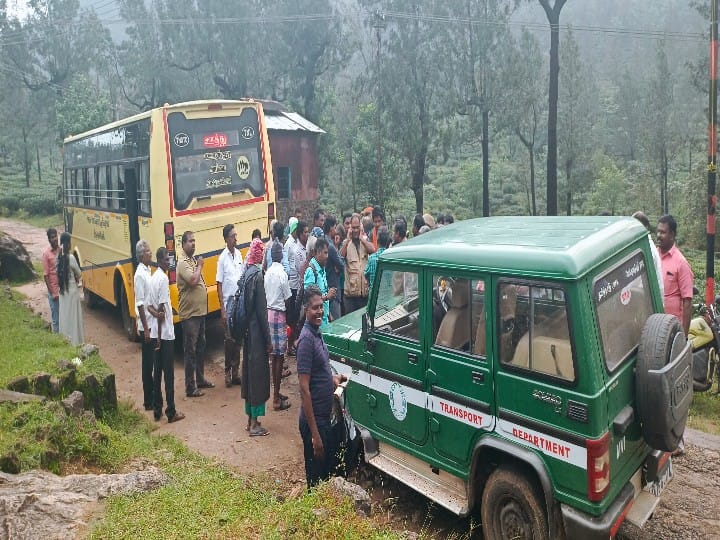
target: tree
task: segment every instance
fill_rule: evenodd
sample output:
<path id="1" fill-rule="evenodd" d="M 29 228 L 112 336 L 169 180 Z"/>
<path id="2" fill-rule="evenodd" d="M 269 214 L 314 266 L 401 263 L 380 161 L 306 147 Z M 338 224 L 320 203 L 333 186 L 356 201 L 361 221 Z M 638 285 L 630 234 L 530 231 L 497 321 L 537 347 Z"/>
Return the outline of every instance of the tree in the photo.
<path id="1" fill-rule="evenodd" d="M 547 215 L 557 215 L 557 120 L 559 73 L 560 66 L 559 61 L 559 27 L 560 13 L 567 0 L 555 0 L 551 6 L 550 0 L 538 0 L 545 11 L 550 28 L 550 57 L 549 80 L 548 109 L 547 180 Z"/>
<path id="2" fill-rule="evenodd" d="M 465 0 L 462 13 L 466 18 L 467 22 L 461 26 L 460 31 L 446 34 L 450 40 L 448 50 L 452 52 L 449 58 L 456 58 L 456 65 L 453 70 L 456 79 L 455 88 L 458 105 L 457 113 L 470 116 L 474 120 L 478 114 L 481 127 L 481 137 L 483 162 L 482 173 L 482 216 L 490 216 L 490 191 L 489 187 L 490 167 L 490 115 L 506 89 L 506 85 L 501 79 L 500 75 L 503 71 L 505 47 L 504 41 L 510 38 L 506 27 L 500 23 L 508 21 L 513 8 L 518 2 L 514 0 Z M 473 211 L 477 212 L 477 207 L 473 204 Z"/>
<path id="3" fill-rule="evenodd" d="M 659 182 L 660 205 L 659 206 L 660 212 L 664 214 L 669 212 L 668 185 L 670 155 L 673 143 L 673 123 L 671 111 L 673 106 L 673 80 L 670 70 L 664 41 L 660 41 L 657 51 L 654 76 L 647 83 L 645 113 L 648 123 L 645 142 L 648 154 L 655 165 Z"/>
<path id="4" fill-rule="evenodd" d="M 577 179 L 575 175 L 577 171 L 578 165 L 582 165 L 582 159 L 591 153 L 589 139 L 591 133 L 589 83 L 591 75 L 582 62 L 578 45 L 573 32 L 570 28 L 567 35 L 565 45 L 560 53 L 560 62 L 561 66 L 559 94 L 562 99 L 559 108 L 558 123 L 559 127 L 558 144 L 561 165 L 565 175 L 565 196 L 566 215 L 572 215 L 573 199 L 576 189 Z M 593 99 L 597 99 L 596 91 Z"/>
<path id="5" fill-rule="evenodd" d="M 594 160 L 597 173 L 592 189 L 588 197 L 585 210 L 589 213 L 596 214 L 607 212 L 611 215 L 628 215 L 632 212 L 628 207 L 623 205 L 623 200 L 627 206 L 628 199 L 625 195 L 628 186 L 624 172 L 620 170 L 612 159 L 604 155 L 597 155 Z"/>
<path id="6" fill-rule="evenodd" d="M 543 95 L 545 81 L 542 58 L 537 40 L 531 33 L 523 29 L 518 43 L 509 48 L 510 52 L 506 66 L 507 72 L 504 77 L 506 84 L 506 92 L 502 95 L 500 113 L 502 125 L 519 139 L 528 154 L 529 182 L 527 189 L 529 201 L 529 209 L 532 215 L 537 215 L 535 159 L 538 147 L 541 143 L 538 132 L 546 113 L 546 101 Z"/>
<path id="7" fill-rule="evenodd" d="M 69 135 L 76 134 L 103 125 L 111 120 L 110 116 L 111 110 L 108 94 L 94 87 L 86 75 L 81 74 L 74 77 L 57 103 L 56 115 L 58 135 L 61 140 Z"/>

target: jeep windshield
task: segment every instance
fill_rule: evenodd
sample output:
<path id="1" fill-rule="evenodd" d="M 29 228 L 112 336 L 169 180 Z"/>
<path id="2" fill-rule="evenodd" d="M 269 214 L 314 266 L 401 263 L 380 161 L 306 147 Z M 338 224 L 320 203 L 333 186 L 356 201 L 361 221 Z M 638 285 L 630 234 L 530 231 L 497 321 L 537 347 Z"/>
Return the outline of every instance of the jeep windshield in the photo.
<path id="1" fill-rule="evenodd" d="M 648 317 L 653 313 L 652 298 L 643 253 L 637 253 L 594 281 L 593 296 L 601 337 L 603 351 L 607 368 L 612 371 L 635 351 L 639 343 L 642 330 Z"/>

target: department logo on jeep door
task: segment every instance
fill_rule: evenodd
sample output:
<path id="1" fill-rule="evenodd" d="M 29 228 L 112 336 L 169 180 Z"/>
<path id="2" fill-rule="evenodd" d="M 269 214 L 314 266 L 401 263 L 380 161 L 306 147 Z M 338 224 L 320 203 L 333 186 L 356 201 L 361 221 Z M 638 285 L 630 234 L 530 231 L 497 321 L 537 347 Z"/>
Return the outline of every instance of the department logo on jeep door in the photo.
<path id="1" fill-rule="evenodd" d="M 404 420 L 407 414 L 407 400 L 405 392 L 402 386 L 396 382 L 391 385 L 389 393 L 389 402 L 391 410 L 395 418 L 400 421 Z"/>

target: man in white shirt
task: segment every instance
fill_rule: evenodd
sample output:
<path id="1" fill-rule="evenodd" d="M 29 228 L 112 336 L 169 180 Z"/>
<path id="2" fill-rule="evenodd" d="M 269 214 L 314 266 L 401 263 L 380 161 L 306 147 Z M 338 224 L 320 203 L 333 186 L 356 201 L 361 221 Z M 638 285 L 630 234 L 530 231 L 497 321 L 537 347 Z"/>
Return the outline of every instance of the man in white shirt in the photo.
<path id="1" fill-rule="evenodd" d="M 237 237 L 233 223 L 223 227 L 223 237 L 226 243 L 226 247 L 221 254 L 218 260 L 216 275 L 217 289 L 225 335 L 224 345 L 225 355 L 225 382 L 227 388 L 241 383 L 238 373 L 240 364 L 240 353 L 241 343 L 234 340 L 230 334 L 227 322 L 227 307 L 229 299 L 234 296 L 238 288 L 238 282 L 241 278 L 243 273 L 243 260 L 240 251 L 236 247 Z"/>
<path id="2" fill-rule="evenodd" d="M 264 282 L 268 313 L 268 321 L 272 346 L 271 355 L 271 373 L 274 389 L 273 409 L 277 411 L 289 409 L 290 405 L 286 396 L 280 393 L 280 387 L 282 376 L 284 358 L 287 348 L 286 301 L 291 298 L 291 294 L 288 277 L 282 265 L 283 249 L 279 242 L 274 241 L 270 250 L 272 262 L 264 277 Z"/>
<path id="3" fill-rule="evenodd" d="M 296 310 L 294 309 L 299 283 L 298 272 L 295 263 L 295 255 L 297 254 L 298 232 L 298 219 L 294 216 L 290 218 L 288 230 L 288 237 L 285 243 L 284 250 L 287 254 L 289 267 L 288 278 L 289 276 L 289 284 L 291 292 L 291 297 L 286 315 L 287 324 L 292 328 L 297 322 Z"/>
<path id="4" fill-rule="evenodd" d="M 137 242 L 135 251 L 136 259 L 138 263 L 134 277 L 135 310 L 137 329 L 141 339 L 141 368 L 143 392 L 143 406 L 146 411 L 153 410 L 153 368 L 155 352 L 155 345 L 151 339 L 149 324 L 150 317 L 148 312 L 151 275 L 149 265 L 152 260 L 152 253 L 148 242 L 142 239 Z"/>
<path id="5" fill-rule="evenodd" d="M 161 387 L 162 380 L 164 377 L 166 406 L 165 413 L 170 424 L 184 419 L 185 415 L 181 412 L 176 410 L 174 396 L 174 343 L 175 337 L 169 287 L 169 280 L 166 274 L 169 267 L 169 256 L 166 247 L 160 247 L 157 251 L 156 256 L 158 268 L 151 277 L 150 286 L 149 302 L 147 309 L 151 316 L 149 318 L 150 335 L 154 342 L 159 341 L 160 346 L 155 353 L 153 375 L 153 407 L 155 420 L 159 421 L 162 416 L 163 401 Z"/>

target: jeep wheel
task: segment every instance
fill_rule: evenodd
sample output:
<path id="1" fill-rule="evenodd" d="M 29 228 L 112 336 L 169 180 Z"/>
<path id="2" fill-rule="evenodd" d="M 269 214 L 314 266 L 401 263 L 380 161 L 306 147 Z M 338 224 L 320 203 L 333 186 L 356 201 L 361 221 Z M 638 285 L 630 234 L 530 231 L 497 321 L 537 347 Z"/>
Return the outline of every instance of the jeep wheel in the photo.
<path id="1" fill-rule="evenodd" d="M 672 451 L 676 449 L 685 430 L 692 393 L 691 349 L 685 336 L 679 320 L 674 316 L 666 314 L 653 314 L 648 318 L 641 335 L 637 358 L 635 387 L 636 391 L 637 412 L 642 425 L 642 433 L 647 444 L 652 448 L 664 451 Z"/>
<path id="2" fill-rule="evenodd" d="M 489 477 L 482 495 L 481 517 L 483 533 L 486 540 L 508 540 L 512 539 L 523 540 L 542 540 L 549 539 L 548 533 L 547 518 L 544 505 L 536 490 L 524 474 L 509 468 L 500 467 Z"/>

